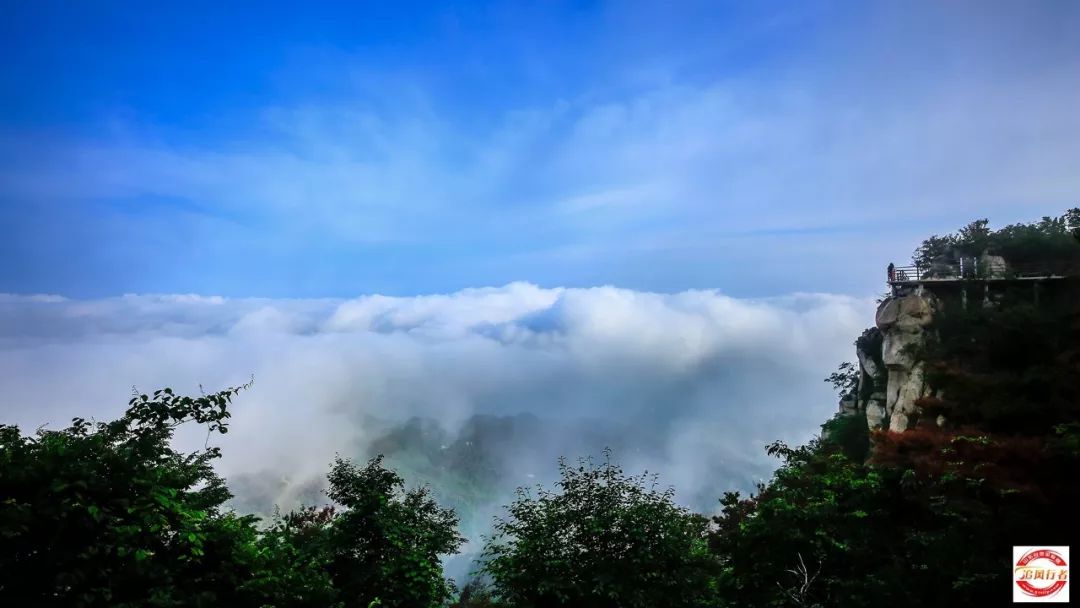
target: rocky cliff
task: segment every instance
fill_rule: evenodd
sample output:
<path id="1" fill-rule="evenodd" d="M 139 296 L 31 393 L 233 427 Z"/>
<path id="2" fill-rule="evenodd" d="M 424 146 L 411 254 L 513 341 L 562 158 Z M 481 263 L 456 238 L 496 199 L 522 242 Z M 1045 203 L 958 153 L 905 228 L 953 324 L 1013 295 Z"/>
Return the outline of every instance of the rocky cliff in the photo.
<path id="1" fill-rule="evenodd" d="M 914 290 L 908 293 L 887 298 L 880 305 L 876 313 L 876 328 L 867 331 L 856 343 L 856 353 L 859 365 L 859 380 L 855 392 L 841 400 L 840 415 L 864 415 L 871 430 L 905 431 L 915 425 L 919 412 L 916 400 L 929 394 L 930 390 L 924 379 L 924 363 L 917 359 L 917 350 L 938 307 L 937 299 L 928 292 Z"/>

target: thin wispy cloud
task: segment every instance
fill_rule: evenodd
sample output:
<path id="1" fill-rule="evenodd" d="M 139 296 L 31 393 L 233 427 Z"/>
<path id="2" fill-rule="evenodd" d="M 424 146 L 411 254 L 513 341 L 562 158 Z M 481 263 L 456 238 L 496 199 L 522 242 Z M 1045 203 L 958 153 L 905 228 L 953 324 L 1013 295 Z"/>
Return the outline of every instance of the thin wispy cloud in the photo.
<path id="1" fill-rule="evenodd" d="M 904 10 L 832 7 L 818 11 L 749 12 L 691 25 L 696 7 L 658 17 L 641 6 L 609 7 L 585 18 L 599 26 L 643 27 L 646 16 L 681 37 L 664 46 L 647 37 L 600 41 L 572 38 L 546 62 L 527 45 L 492 39 L 487 69 L 525 69 L 522 83 L 485 81 L 476 70 L 446 57 L 447 75 L 379 65 L 359 51 L 302 54 L 271 68 L 304 93 L 252 100 L 249 113 L 230 117 L 215 129 L 167 126 L 146 117 L 112 119 L 112 127 L 75 135 L 8 124 L 0 150 L 4 217 L 16 229 L 4 252 L 25 259 L 31 270 L 0 276 L 9 291 L 71 291 L 82 294 L 185 290 L 243 295 L 349 295 L 361 292 L 418 293 L 521 280 L 574 285 L 609 283 L 666 291 L 720 285 L 738 294 L 776 294 L 795 289 L 870 293 L 887 259 L 903 256 L 919 236 L 985 214 L 1004 222 L 1057 212 L 1080 194 L 1080 132 L 1077 45 L 1063 26 L 1077 16 L 999 2 L 943 6 L 928 4 Z M 462 44 L 457 32 L 471 17 L 454 17 L 440 30 L 441 44 Z M 42 278 L 63 256 L 77 259 L 51 281 Z M 612 65 L 598 65 L 596 45 L 606 45 Z M 849 233 L 843 244 L 826 243 L 829 231 Z M 820 276 L 821 263 L 851 271 Z M 757 274 L 734 272 L 753 258 Z M 312 74 L 302 75 L 304 60 L 319 64 Z M 496 94 L 519 85 L 528 95 Z M 132 270 L 105 272 L 127 259 Z M 317 94 L 312 82 L 337 83 Z M 556 70 L 577 62 L 559 81 Z M 752 245 L 739 235 L 765 236 Z M 485 18 L 518 22 L 497 12 Z"/>

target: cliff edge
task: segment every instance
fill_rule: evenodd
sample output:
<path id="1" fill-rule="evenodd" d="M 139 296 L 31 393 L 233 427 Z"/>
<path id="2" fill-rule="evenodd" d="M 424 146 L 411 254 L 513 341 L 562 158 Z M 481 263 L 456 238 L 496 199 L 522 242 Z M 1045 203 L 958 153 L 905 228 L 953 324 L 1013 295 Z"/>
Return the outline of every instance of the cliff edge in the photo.
<path id="1" fill-rule="evenodd" d="M 891 296 L 880 303 L 875 316 L 875 327 L 868 330 L 856 342 L 856 354 L 858 362 L 858 380 L 853 392 L 840 401 L 840 416 L 864 415 L 870 430 L 906 431 L 916 424 L 920 412 L 916 401 L 932 392 L 925 380 L 924 363 L 918 359 L 918 350 L 939 307 L 939 301 L 930 293 L 923 290 L 914 290 L 903 295 Z"/>

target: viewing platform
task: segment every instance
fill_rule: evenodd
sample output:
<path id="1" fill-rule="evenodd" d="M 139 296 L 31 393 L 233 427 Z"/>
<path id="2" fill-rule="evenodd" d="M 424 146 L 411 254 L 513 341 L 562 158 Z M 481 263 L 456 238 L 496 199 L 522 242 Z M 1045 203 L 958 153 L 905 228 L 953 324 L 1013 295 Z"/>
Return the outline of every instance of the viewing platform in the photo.
<path id="1" fill-rule="evenodd" d="M 928 266 L 896 266 L 891 263 L 887 269 L 887 283 L 893 287 L 914 286 L 931 283 L 937 284 L 950 283 L 994 281 L 1038 281 L 1057 280 L 1080 276 L 1080 265 L 1071 264 L 1065 265 L 1009 264 L 998 258 L 994 260 L 980 262 L 979 258 L 967 258 L 955 264 L 935 264 Z"/>
<path id="2" fill-rule="evenodd" d="M 956 263 L 937 263 L 924 266 L 897 266 L 890 264 L 887 269 L 887 281 L 894 297 L 912 291 L 921 292 L 926 288 L 941 297 L 957 297 L 966 309 L 970 292 L 981 293 L 984 302 L 990 302 L 992 294 L 1023 285 L 1030 286 L 1033 300 L 1037 305 L 1040 300 L 1040 293 L 1051 284 L 1065 284 L 1065 279 L 1080 279 L 1080 264 L 1073 262 L 1050 262 L 1031 264 L 1009 264 L 1001 256 L 984 256 L 980 258 L 964 258 Z"/>

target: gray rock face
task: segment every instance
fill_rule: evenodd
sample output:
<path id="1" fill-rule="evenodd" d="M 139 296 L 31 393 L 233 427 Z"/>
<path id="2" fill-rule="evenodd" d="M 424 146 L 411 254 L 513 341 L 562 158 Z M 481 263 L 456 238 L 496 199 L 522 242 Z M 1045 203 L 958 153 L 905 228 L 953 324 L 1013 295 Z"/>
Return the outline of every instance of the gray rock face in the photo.
<path id="1" fill-rule="evenodd" d="M 923 367 L 921 363 L 917 363 L 909 370 L 890 369 L 885 408 L 889 417 L 888 430 L 900 432 L 909 429 L 914 423 L 913 419 L 919 412 L 916 400 L 926 395 L 928 391 L 923 378 Z"/>
<path id="2" fill-rule="evenodd" d="M 915 364 L 911 350 L 921 342 L 922 332 L 907 332 L 897 331 L 886 333 L 884 337 L 882 357 L 888 371 L 909 369 Z"/>
<path id="3" fill-rule="evenodd" d="M 869 429 L 873 431 L 880 429 L 885 428 L 889 421 L 889 414 L 885 407 L 886 397 L 886 393 L 875 393 L 870 396 L 866 402 L 866 424 Z"/>
<path id="4" fill-rule="evenodd" d="M 880 398 L 871 397 L 868 401 L 866 407 L 866 414 L 868 427 L 872 430 L 878 430 L 884 428 L 887 422 L 886 415 L 887 417 L 884 395 L 881 395 Z"/>
<path id="5" fill-rule="evenodd" d="M 856 352 L 859 364 L 861 369 L 864 374 L 872 379 L 878 378 L 880 371 L 873 357 L 859 348 L 857 348 Z"/>
<path id="6" fill-rule="evenodd" d="M 984 252 L 980 257 L 978 261 L 980 273 L 988 277 L 1000 277 L 1006 274 L 1008 269 L 1006 261 L 1004 257 L 998 255 L 994 255 Z"/>
<path id="7" fill-rule="evenodd" d="M 839 414 L 848 416 L 857 414 L 859 409 L 857 399 L 853 396 L 842 399 L 840 402 Z"/>
<path id="8" fill-rule="evenodd" d="M 884 301 L 879 307 L 876 314 L 876 325 L 887 337 L 894 329 L 904 332 L 921 331 L 932 319 L 935 304 L 935 300 L 929 294 L 915 292 L 900 297 L 890 298 Z"/>
<path id="9" fill-rule="evenodd" d="M 904 431 L 911 427 L 918 412 L 915 401 L 929 393 L 925 383 L 922 364 L 915 360 L 913 349 L 924 340 L 925 327 L 932 321 L 936 301 L 928 294 L 915 292 L 902 296 L 888 299 L 879 306 L 876 316 L 876 324 L 883 334 L 882 358 L 887 372 L 887 383 L 883 403 L 868 403 L 866 407 L 868 427 L 895 431 Z"/>

